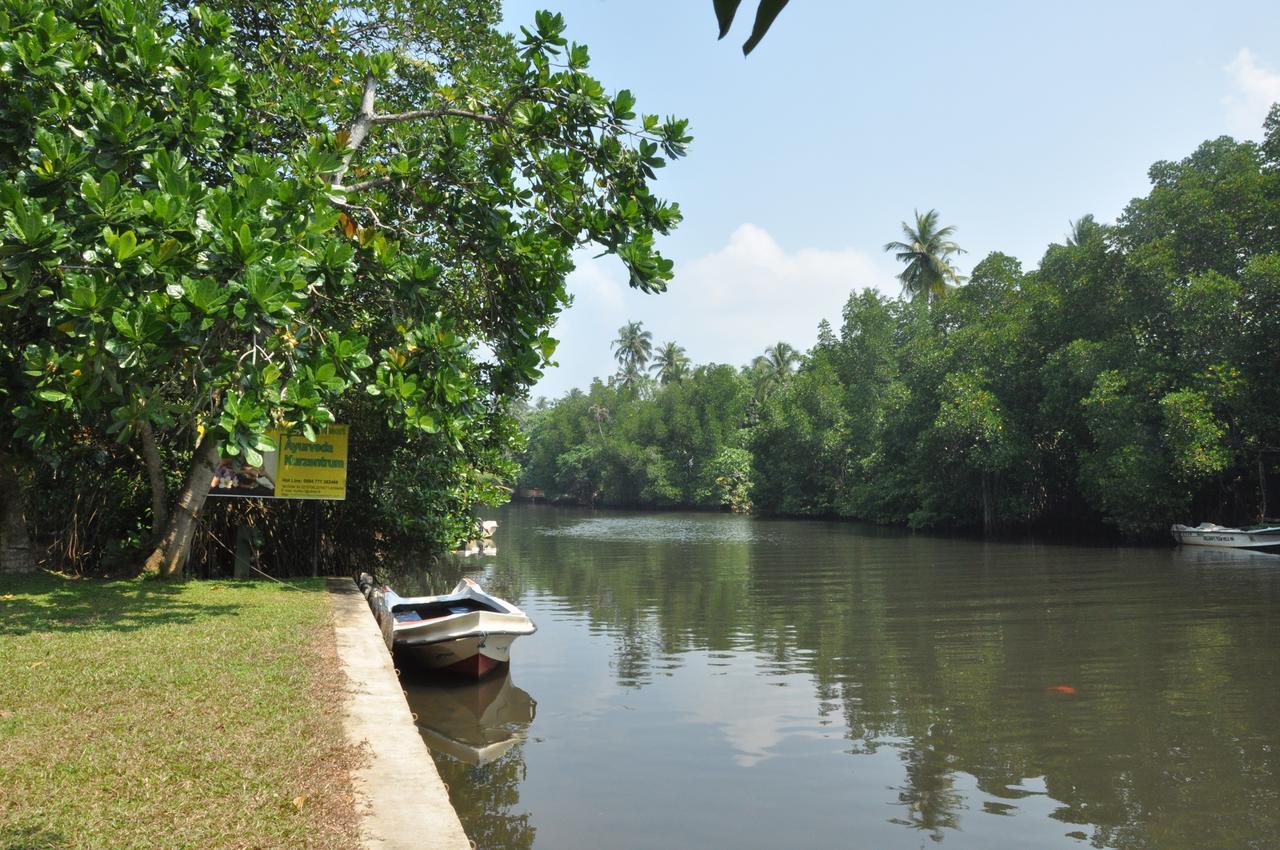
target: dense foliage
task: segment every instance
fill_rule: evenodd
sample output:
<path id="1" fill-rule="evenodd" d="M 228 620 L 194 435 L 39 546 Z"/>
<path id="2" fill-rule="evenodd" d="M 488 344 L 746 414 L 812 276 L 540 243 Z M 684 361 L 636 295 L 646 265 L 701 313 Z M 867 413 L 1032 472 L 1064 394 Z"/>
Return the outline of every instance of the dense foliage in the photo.
<path id="1" fill-rule="evenodd" d="M 1113 226 L 1082 217 L 1063 244 L 1049 246 L 1038 269 L 1025 272 L 1015 259 L 996 253 L 977 263 L 969 282 L 940 298 L 888 299 L 870 290 L 850 295 L 837 330 L 826 322 L 796 373 L 761 381 L 764 357 L 751 369 L 706 368 L 643 395 L 598 385 L 531 414 L 531 442 L 523 483 L 555 495 L 605 504 L 701 505 L 730 500 L 712 486 L 721 452 L 749 449 L 749 497 L 758 510 L 797 515 L 834 515 L 921 527 L 1112 527 L 1131 537 L 1156 533 L 1175 520 L 1255 521 L 1276 509 L 1265 486 L 1280 460 L 1280 137 L 1280 108 L 1271 112 L 1262 144 L 1214 139 L 1183 160 L 1151 167 L 1152 192 L 1133 201 Z M 703 388 L 714 373 L 720 382 L 718 409 L 709 413 Z M 596 406 L 609 409 L 605 420 L 592 416 Z"/>
<path id="2" fill-rule="evenodd" d="M 648 380 L 594 382 L 588 393 L 574 391 L 552 406 L 527 412 L 525 423 L 530 436 L 522 480 L 529 487 L 545 488 L 584 504 L 675 506 L 721 504 L 723 451 L 744 446 L 745 432 L 741 429 L 751 400 L 745 385 L 733 366 L 700 366 L 683 379 L 670 382 L 654 394 Z"/>
<path id="3" fill-rule="evenodd" d="M 349 424 L 357 438 L 349 503 L 330 510 L 325 528 L 370 542 L 404 530 L 438 546 L 464 533 L 473 502 L 495 500 L 519 438 L 507 410 L 555 351 L 548 330 L 563 305 L 572 249 L 592 242 L 621 259 L 635 288 L 660 292 L 672 271 L 653 243 L 679 221 L 679 211 L 648 190 L 657 169 L 685 152 L 686 122 L 637 114 L 629 91 L 609 95 L 587 72 L 587 48 L 565 41 L 561 17 L 542 12 L 518 40 L 497 33 L 497 0 L 449 2 L 383 0 L 178 3 L 165 0 L 3 0 L 0 9 L 0 367 L 0 473 L 24 468 L 37 517 L 53 519 L 49 537 L 83 566 L 104 556 L 99 542 L 82 551 L 68 542 L 86 515 L 96 518 L 91 540 L 154 547 L 146 566 L 165 574 L 181 571 L 197 533 L 213 466 L 222 451 L 259 463 L 274 427 L 307 435 L 335 420 Z M 297 505 L 219 507 L 228 524 L 275 522 L 279 557 L 299 549 Z M 79 512 L 82 489 L 104 489 L 97 504 Z"/>

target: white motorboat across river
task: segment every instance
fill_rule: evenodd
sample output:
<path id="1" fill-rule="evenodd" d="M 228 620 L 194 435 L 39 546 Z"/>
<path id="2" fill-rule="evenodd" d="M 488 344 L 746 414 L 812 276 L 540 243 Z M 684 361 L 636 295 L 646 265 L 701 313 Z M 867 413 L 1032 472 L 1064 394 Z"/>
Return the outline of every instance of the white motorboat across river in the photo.
<path id="1" fill-rule="evenodd" d="M 1265 526 L 1246 528 L 1232 528 L 1209 523 L 1203 523 L 1194 527 L 1174 523 L 1171 530 L 1174 538 L 1181 545 L 1205 546 L 1220 548 L 1243 549 L 1264 552 L 1280 552 L 1280 526 Z"/>
<path id="2" fill-rule="evenodd" d="M 386 586 L 375 584 L 371 576 L 362 573 L 359 583 L 366 595 L 392 650 L 428 667 L 478 678 L 509 663 L 511 645 L 517 637 L 534 633 L 537 627 L 524 612 L 510 603 L 487 593 L 473 580 L 464 577 L 450 594 L 403 598 Z"/>

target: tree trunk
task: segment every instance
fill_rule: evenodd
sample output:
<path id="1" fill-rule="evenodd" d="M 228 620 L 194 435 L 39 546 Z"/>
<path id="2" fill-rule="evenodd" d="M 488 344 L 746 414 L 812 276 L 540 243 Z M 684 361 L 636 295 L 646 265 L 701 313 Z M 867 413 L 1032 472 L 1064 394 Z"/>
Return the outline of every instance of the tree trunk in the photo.
<path id="1" fill-rule="evenodd" d="M 0 573 L 33 571 L 35 567 L 33 550 L 28 533 L 23 508 L 23 500 L 16 461 L 10 455 L 0 453 Z"/>
<path id="2" fill-rule="evenodd" d="M 1268 512 L 1267 495 L 1267 478 L 1263 454 L 1260 450 L 1257 457 L 1257 464 L 1259 477 L 1260 497 L 1260 503 L 1259 524 L 1265 524 Z"/>
<path id="3" fill-rule="evenodd" d="M 994 507 L 992 503 L 991 492 L 990 473 L 983 471 L 981 476 L 982 484 L 982 502 L 983 524 L 984 535 L 990 535 L 994 529 Z"/>
<path id="4" fill-rule="evenodd" d="M 219 442 L 207 434 L 196 447 L 188 476 L 178 497 L 177 503 L 155 548 L 143 565 L 144 572 L 155 574 L 162 578 L 181 577 L 194 535 L 199 514 L 209 492 L 219 455 Z"/>
<path id="5" fill-rule="evenodd" d="M 137 427 L 141 439 L 144 459 L 148 476 L 151 494 L 152 518 L 151 543 L 159 541 L 167 525 L 168 518 L 167 491 L 161 459 L 151 424 L 143 419 Z"/>

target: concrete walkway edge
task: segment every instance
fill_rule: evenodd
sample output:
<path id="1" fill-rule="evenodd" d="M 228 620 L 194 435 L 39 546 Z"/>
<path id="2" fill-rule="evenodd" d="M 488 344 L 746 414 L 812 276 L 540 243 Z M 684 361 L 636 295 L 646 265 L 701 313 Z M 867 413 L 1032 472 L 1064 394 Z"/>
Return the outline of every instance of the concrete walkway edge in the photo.
<path id="1" fill-rule="evenodd" d="M 361 802 L 361 846 L 374 850 L 469 850 L 470 845 L 428 749 L 417 730 L 383 637 L 362 593 L 351 579 L 329 578 L 325 581 L 333 610 L 337 651 L 349 685 L 345 701 L 344 726 L 349 742 L 365 748 L 368 758 L 354 777 L 357 795 Z"/>

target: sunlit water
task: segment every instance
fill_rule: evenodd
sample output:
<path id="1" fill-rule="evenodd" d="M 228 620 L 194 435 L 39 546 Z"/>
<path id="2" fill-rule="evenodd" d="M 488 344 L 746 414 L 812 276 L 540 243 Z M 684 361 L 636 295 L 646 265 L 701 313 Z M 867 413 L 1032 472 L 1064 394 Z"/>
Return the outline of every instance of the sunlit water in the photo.
<path id="1" fill-rule="evenodd" d="M 497 554 L 467 558 L 435 572 L 394 578 L 400 592 L 440 592 L 465 573 L 526 609 L 540 630 L 515 644 L 510 676 L 469 688 L 407 682 L 422 727 L 469 834 L 480 848 L 871 848 L 1280 848 L 1280 558 L 976 541 L 905 535 L 847 524 L 759 520 L 716 514 L 622 514 L 521 506 L 498 512 Z"/>

